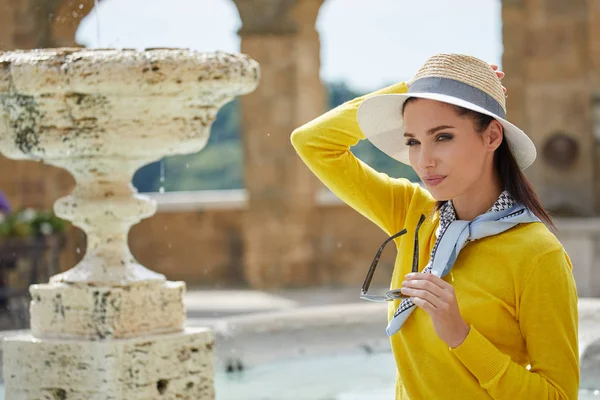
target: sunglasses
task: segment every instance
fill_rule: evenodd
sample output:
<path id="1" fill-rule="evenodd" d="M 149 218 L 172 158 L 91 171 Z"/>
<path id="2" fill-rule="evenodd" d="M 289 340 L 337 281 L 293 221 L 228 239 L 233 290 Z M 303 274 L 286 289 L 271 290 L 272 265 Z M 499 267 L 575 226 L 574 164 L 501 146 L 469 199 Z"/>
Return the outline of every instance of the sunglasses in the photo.
<path id="1" fill-rule="evenodd" d="M 386 245 L 391 241 L 407 233 L 406 228 L 391 236 L 383 242 L 372 262 L 362 286 L 361 291 L 360 298 L 365 300 L 377 302 L 384 302 L 407 298 L 408 297 L 401 293 L 401 289 L 395 289 L 387 291 L 385 295 L 377 295 L 367 294 L 378 263 Z M 419 254 L 418 232 L 425 219 L 425 215 L 422 214 L 415 230 L 412 268 L 412 272 L 414 273 L 418 272 Z"/>

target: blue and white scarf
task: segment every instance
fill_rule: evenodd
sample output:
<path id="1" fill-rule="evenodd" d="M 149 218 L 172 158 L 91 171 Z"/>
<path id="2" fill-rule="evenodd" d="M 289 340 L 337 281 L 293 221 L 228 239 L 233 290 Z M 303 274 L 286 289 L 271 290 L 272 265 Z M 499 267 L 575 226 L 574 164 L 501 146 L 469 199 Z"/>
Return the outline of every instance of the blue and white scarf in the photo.
<path id="1" fill-rule="evenodd" d="M 508 191 L 503 191 L 493 206 L 486 213 L 479 216 L 472 221 L 457 220 L 455 211 L 451 201 L 446 202 L 440 209 L 440 222 L 436 232 L 437 240 L 432 250 L 429 262 L 422 272 L 427 273 L 433 273 L 439 277 L 443 277 L 450 271 L 460 252 L 468 242 L 501 233 L 521 223 L 540 222 L 538 218 L 527 208 L 515 200 Z M 410 299 L 406 298 L 401 301 L 386 329 L 388 337 L 399 331 L 416 307 Z"/>

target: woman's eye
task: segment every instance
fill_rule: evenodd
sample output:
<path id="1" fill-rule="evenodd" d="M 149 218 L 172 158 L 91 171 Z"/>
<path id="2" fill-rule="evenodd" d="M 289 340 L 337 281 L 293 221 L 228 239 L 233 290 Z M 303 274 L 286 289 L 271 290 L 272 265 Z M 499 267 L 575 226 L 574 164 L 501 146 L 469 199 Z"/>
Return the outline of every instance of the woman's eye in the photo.
<path id="1" fill-rule="evenodd" d="M 437 136 L 436 141 L 445 141 L 450 140 L 454 137 L 450 134 L 441 134 Z"/>
<path id="2" fill-rule="evenodd" d="M 412 146 L 418 144 L 418 141 L 417 141 L 413 139 L 409 139 L 406 141 L 406 145 L 408 146 Z"/>

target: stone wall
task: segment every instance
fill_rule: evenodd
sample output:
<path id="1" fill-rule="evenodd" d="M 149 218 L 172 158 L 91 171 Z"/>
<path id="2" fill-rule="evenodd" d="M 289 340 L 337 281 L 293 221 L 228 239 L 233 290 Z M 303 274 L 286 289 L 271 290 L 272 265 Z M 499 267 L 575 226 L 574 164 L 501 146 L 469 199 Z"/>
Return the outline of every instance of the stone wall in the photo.
<path id="1" fill-rule="evenodd" d="M 159 203 L 159 213 L 135 226 L 130 235 L 130 245 L 133 253 L 142 264 L 165 275 L 172 280 L 185 280 L 190 286 L 235 287 L 246 286 L 261 278 L 248 275 L 255 271 L 244 270 L 244 255 L 243 224 L 248 211 L 245 190 L 183 194 L 153 195 Z M 315 255 L 306 269 L 296 270 L 297 276 L 287 272 L 285 287 L 313 285 L 354 286 L 359 288 L 377 250 L 386 237 L 375 225 L 348 207 L 326 195 L 319 202 L 318 210 L 306 224 L 310 234 L 311 254 Z M 391 246 L 383 254 L 373 284 L 387 286 L 391 275 L 395 250 Z M 285 229 L 280 235 L 286 236 Z M 278 270 L 271 273 L 276 276 Z"/>
<path id="2" fill-rule="evenodd" d="M 526 171 L 546 207 L 559 214 L 570 216 L 592 216 L 600 213 L 600 134 L 593 135 L 600 127 L 598 118 L 594 127 L 593 109 L 600 91 L 600 32 L 598 26 L 600 19 L 600 7 L 597 1 L 573 0 L 512 0 L 503 2 L 503 68 L 507 74 L 504 83 L 508 90 L 508 118 L 522 128 L 532 138 L 538 150 L 539 157 L 535 164 Z"/>

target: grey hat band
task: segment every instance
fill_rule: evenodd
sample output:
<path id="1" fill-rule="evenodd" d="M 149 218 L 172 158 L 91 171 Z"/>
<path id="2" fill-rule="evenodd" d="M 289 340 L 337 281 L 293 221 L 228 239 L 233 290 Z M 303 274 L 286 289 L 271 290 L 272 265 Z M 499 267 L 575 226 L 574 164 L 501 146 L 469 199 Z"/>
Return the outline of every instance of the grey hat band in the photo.
<path id="1" fill-rule="evenodd" d="M 429 93 L 433 93 L 451 96 L 474 104 L 505 120 L 506 118 L 506 113 L 499 103 L 492 97 L 483 91 L 479 89 L 459 81 L 447 78 L 439 77 L 424 77 L 413 82 L 409 87 L 408 94 Z"/>

